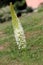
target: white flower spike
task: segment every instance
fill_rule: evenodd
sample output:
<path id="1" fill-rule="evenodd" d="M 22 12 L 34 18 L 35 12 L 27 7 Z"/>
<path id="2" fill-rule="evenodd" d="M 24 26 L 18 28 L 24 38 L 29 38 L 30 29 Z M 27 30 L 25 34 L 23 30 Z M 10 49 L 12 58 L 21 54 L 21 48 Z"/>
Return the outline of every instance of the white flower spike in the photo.
<path id="1" fill-rule="evenodd" d="M 13 7 L 12 3 L 10 3 L 10 8 L 12 19 L 12 23 L 14 31 L 14 35 L 18 46 L 18 49 L 21 49 L 24 48 L 22 49 L 26 48 L 26 42 L 25 38 L 24 31 L 18 18 L 17 17 Z"/>

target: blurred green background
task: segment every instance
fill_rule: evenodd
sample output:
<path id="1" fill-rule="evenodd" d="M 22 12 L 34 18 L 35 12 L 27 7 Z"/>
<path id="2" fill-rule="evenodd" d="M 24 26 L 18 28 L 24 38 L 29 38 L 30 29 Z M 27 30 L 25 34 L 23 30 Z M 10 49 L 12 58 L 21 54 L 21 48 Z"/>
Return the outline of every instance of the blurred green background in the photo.
<path id="1" fill-rule="evenodd" d="M 16 44 L 16 42 L 14 36 L 12 24 L 11 14 L 10 13 L 9 4 L 11 0 L 4 0 L 0 0 L 0 65 L 43 65 L 43 4 L 42 4 L 35 10 L 31 10 L 31 8 L 29 7 L 27 7 L 25 0 L 13 0 L 11 1 L 15 1 L 13 2 L 14 8 L 19 19 L 23 27 L 25 34 L 26 40 L 27 44 L 26 42 L 27 46 L 25 50 L 19 50 Z M 24 5 L 25 3 L 25 6 L 22 10 L 22 8 Z M 32 11 L 34 12 L 31 12 Z"/>
<path id="2" fill-rule="evenodd" d="M 1 23 L 6 21 L 7 20 L 11 20 L 10 10 L 9 6 L 11 1 L 13 3 L 14 7 L 15 10 L 18 17 L 20 17 L 22 14 L 23 13 L 33 12 L 33 9 L 31 7 L 27 7 L 26 2 L 25 0 L 0 0 L 0 21 Z"/>

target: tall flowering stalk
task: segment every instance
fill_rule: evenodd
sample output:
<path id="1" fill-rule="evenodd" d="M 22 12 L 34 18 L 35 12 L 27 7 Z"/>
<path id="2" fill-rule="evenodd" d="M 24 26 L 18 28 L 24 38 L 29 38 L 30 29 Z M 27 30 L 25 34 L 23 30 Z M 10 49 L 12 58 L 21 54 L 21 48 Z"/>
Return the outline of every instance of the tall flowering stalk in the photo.
<path id="1" fill-rule="evenodd" d="M 26 48 L 26 42 L 25 38 L 24 31 L 18 18 L 17 17 L 13 7 L 12 3 L 10 3 L 10 9 L 12 17 L 12 23 L 14 31 L 14 35 L 18 46 L 18 49 Z"/>

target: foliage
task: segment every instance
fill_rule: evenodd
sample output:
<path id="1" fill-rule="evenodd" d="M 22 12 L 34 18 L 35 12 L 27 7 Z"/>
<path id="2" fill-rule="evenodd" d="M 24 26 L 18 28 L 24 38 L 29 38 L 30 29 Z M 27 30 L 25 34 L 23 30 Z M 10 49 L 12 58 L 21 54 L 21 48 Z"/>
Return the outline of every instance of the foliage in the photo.
<path id="1" fill-rule="evenodd" d="M 14 5 L 15 2 L 17 4 L 19 2 L 18 6 L 19 5 L 24 5 L 22 4 L 26 1 L 24 0 L 0 0 L 1 4 L 0 2 L 0 7 L 3 6 L 8 5 L 11 1 Z"/>
<path id="2" fill-rule="evenodd" d="M 43 12 L 43 7 L 39 7 L 38 10 L 38 12 Z"/>
<path id="3" fill-rule="evenodd" d="M 27 40 L 27 49 L 26 50 L 18 50 L 17 46 L 15 41 L 14 34 L 13 34 L 12 25 L 11 22 L 7 22 L 3 24 L 0 24 L 0 29 L 1 29 L 0 32 L 2 31 L 3 32 L 5 33 L 6 36 L 5 36 L 2 34 L 2 36 L 0 35 L 0 46 L 4 46 L 4 48 L 0 50 L 0 62 L 1 64 L 0 65 L 43 65 L 43 12 L 40 12 L 40 13 L 37 12 L 37 13 L 32 13 L 31 15 L 23 15 L 23 17 L 20 18 L 20 21 L 21 21 L 22 25 L 23 25 L 25 32 L 25 35 L 26 35 L 26 40 Z M 1 34 L 1 33 L 0 33 Z M 7 43 L 7 44 L 6 44 Z"/>
<path id="4" fill-rule="evenodd" d="M 43 12 L 43 3 L 40 3 L 39 7 L 38 8 L 38 12 Z"/>
<path id="5" fill-rule="evenodd" d="M 5 6 L 10 4 L 11 1 L 14 5 L 14 8 L 17 14 L 17 16 L 21 16 L 21 10 L 26 9 L 26 4 L 25 0 L 2 0 L 4 1 L 1 0 L 0 3 L 1 1 L 0 7 Z"/>
<path id="6" fill-rule="evenodd" d="M 22 10 L 26 9 L 27 5 L 26 7 L 26 3 L 25 0 L 20 0 L 22 1 L 17 1 L 14 3 L 14 7 L 18 16 L 19 16 L 20 14 L 21 17 Z M 19 14 L 19 15 L 18 15 L 18 14 Z"/>
<path id="7" fill-rule="evenodd" d="M 28 12 L 33 12 L 33 9 L 31 7 L 27 7 L 26 9 L 28 14 Z"/>

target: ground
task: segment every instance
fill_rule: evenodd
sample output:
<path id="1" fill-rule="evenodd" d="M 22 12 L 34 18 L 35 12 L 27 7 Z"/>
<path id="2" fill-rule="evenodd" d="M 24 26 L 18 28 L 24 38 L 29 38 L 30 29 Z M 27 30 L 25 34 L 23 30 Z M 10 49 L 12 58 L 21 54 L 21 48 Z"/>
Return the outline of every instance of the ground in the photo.
<path id="1" fill-rule="evenodd" d="M 11 22 L 7 22 L 0 24 L 0 65 L 43 65 L 43 12 L 41 12 L 39 13 L 25 14 L 23 15 L 19 18 L 21 23 L 22 23 L 23 28 L 24 28 L 26 39 L 27 44 L 27 48 L 24 50 L 18 50 L 14 36 L 13 30 Z"/>

